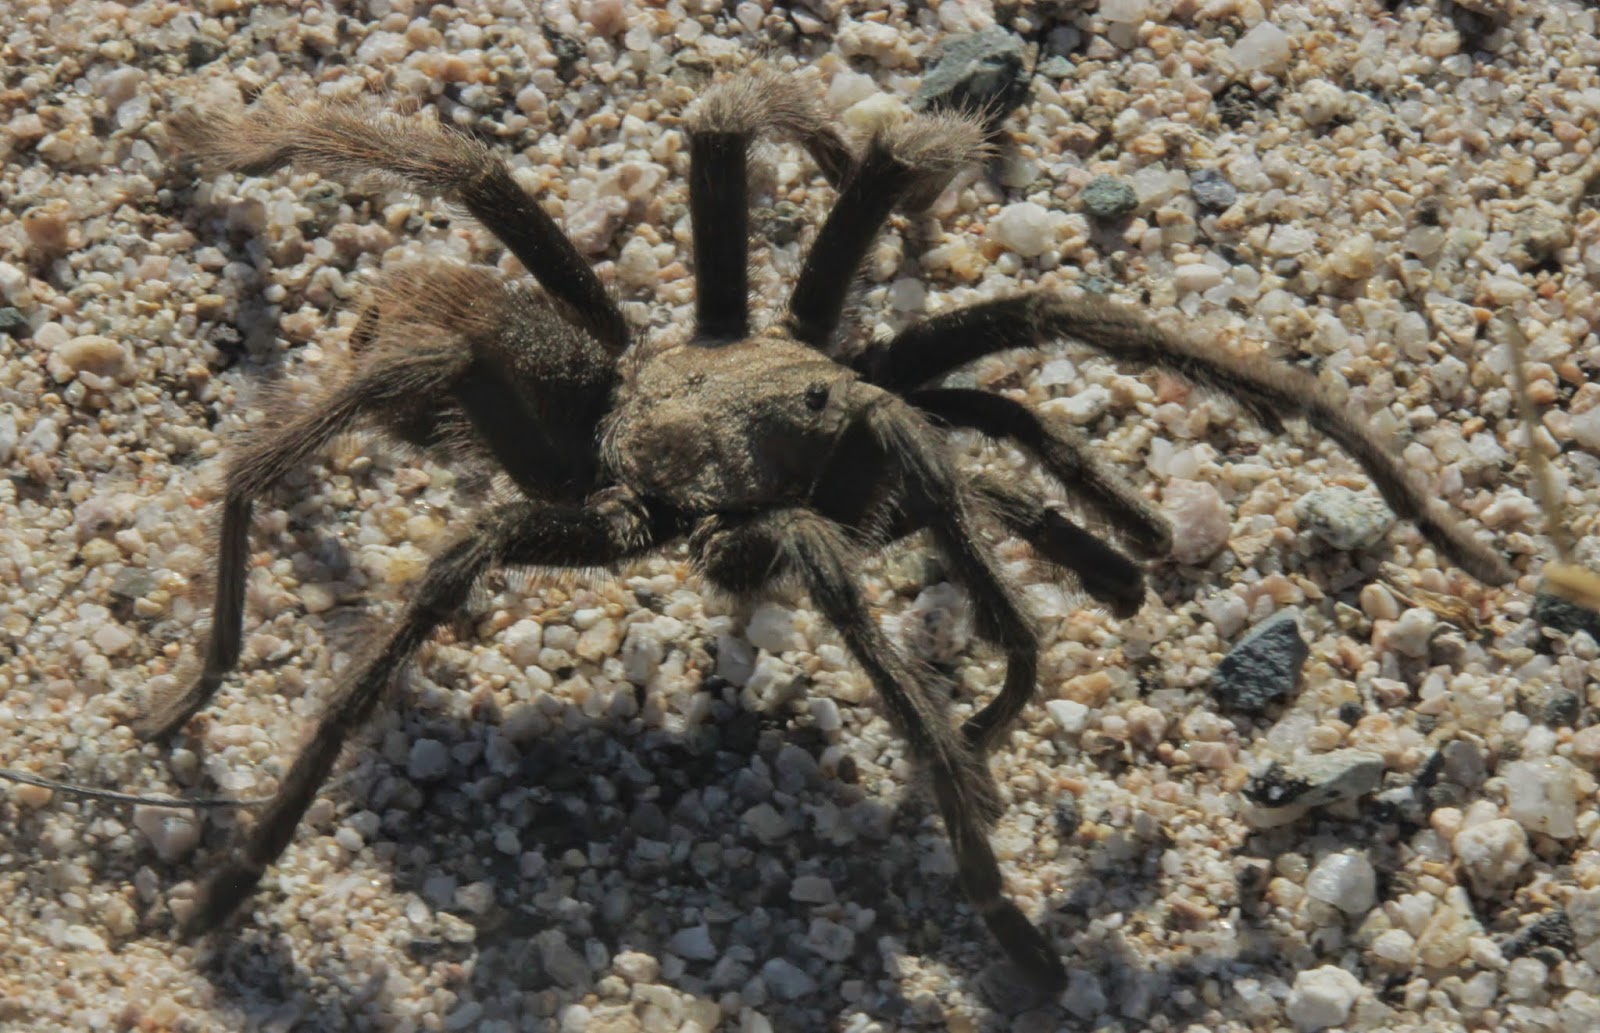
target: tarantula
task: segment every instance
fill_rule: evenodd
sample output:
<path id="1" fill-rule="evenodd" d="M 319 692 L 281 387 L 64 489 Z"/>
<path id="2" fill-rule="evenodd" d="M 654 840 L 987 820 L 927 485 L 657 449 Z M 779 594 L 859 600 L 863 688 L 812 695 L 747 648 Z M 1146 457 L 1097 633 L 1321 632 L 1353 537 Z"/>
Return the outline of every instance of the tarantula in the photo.
<path id="1" fill-rule="evenodd" d="M 686 538 L 699 573 L 714 586 L 744 598 L 796 582 L 843 638 L 931 783 L 968 897 L 1009 957 L 1038 985 L 1060 987 L 1066 974 L 1051 941 L 1006 897 L 988 833 L 1003 809 L 985 760 L 1036 690 L 1037 632 L 981 535 L 998 529 L 1019 537 L 1119 615 L 1134 612 L 1145 594 L 1141 568 L 1031 487 L 959 471 L 946 444 L 950 427 L 1012 441 L 1146 552 L 1165 553 L 1171 534 L 1160 513 L 1095 454 L 1089 440 L 1047 416 L 999 395 L 939 385 L 945 375 L 983 356 L 1066 338 L 1230 394 L 1266 425 L 1300 415 L 1359 459 L 1388 501 L 1448 557 L 1484 582 L 1506 582 L 1511 570 L 1410 479 L 1388 449 L 1335 405 L 1311 374 L 1186 337 L 1131 308 L 1094 298 L 1027 292 L 950 311 L 847 353 L 837 339 L 846 300 L 867 249 L 894 209 L 926 205 L 961 167 L 985 156 L 983 124 L 960 114 L 918 115 L 853 145 L 790 77 L 752 73 L 711 88 L 689 121 L 689 192 L 697 296 L 693 336 L 673 344 L 637 337 L 591 267 L 489 147 L 428 121 L 338 104 L 266 98 L 244 113 L 191 113 L 172 124 L 176 141 L 213 166 L 259 175 L 291 164 L 335 177 L 372 172 L 461 204 L 519 258 L 543 291 L 507 281 L 488 268 L 425 264 L 387 273 L 356 324 L 354 373 L 236 450 L 227 465 L 212 626 L 198 679 L 140 720 L 144 734 L 172 733 L 206 704 L 239 658 L 252 503 L 337 435 L 363 424 L 410 444 L 492 463 L 516 489 L 480 513 L 434 557 L 395 626 L 356 662 L 262 815 L 203 881 L 190 926 L 201 931 L 223 922 L 283 851 L 346 741 L 403 666 L 494 568 L 606 568 Z M 999 694 L 957 729 L 937 685 L 881 632 L 855 580 L 864 555 L 891 540 L 923 530 L 974 603 L 977 634 L 1002 649 L 1008 668 Z M 838 188 L 837 201 L 816 235 L 782 315 L 754 330 L 748 305 L 746 156 L 754 140 L 769 133 L 799 141 Z"/>

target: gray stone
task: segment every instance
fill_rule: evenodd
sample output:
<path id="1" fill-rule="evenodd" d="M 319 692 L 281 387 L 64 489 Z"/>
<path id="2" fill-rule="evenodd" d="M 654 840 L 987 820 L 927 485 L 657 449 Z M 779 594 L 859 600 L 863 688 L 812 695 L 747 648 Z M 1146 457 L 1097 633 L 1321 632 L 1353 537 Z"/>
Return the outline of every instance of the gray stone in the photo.
<path id="1" fill-rule="evenodd" d="M 1304 526 L 1323 541 L 1337 549 L 1348 551 L 1367 548 L 1382 539 L 1394 522 L 1394 515 L 1380 497 L 1355 492 L 1346 488 L 1337 487 L 1309 492 L 1295 507 L 1296 514 Z"/>
<path id="2" fill-rule="evenodd" d="M 1384 762 L 1382 755 L 1356 749 L 1343 749 L 1300 757 L 1287 764 L 1273 764 L 1264 772 L 1252 778 L 1243 791 L 1246 797 L 1263 808 L 1315 807 L 1360 797 L 1377 788 L 1383 778 Z"/>
<path id="3" fill-rule="evenodd" d="M 19 309 L 9 306 L 0 307 L 0 334 L 7 335 L 17 339 L 21 339 L 31 336 L 31 324 Z"/>
<path id="4" fill-rule="evenodd" d="M 450 755 L 446 746 L 438 740 L 425 738 L 416 740 L 411 747 L 408 759 L 407 772 L 410 778 L 417 781 L 432 781 L 440 779 L 448 773 L 450 766 Z"/>
<path id="5" fill-rule="evenodd" d="M 925 72 L 914 103 L 918 108 L 933 111 L 950 110 L 982 115 L 986 125 L 991 132 L 1025 100 L 1030 90 L 1030 79 L 1024 72 L 1024 43 L 1021 38 L 998 26 L 992 26 L 979 32 L 948 37 L 934 60 Z"/>
<path id="6" fill-rule="evenodd" d="M 761 976 L 769 991 L 779 999 L 792 1000 L 812 993 L 816 988 L 816 982 L 800 968 L 783 958 L 772 958 L 761 967 Z"/>
<path id="7" fill-rule="evenodd" d="M 1212 677 L 1211 691 L 1226 709 L 1249 714 L 1260 713 L 1271 702 L 1289 696 L 1298 688 L 1304 663 L 1310 651 L 1300 632 L 1297 611 L 1285 610 L 1262 622 L 1235 645 L 1219 664 Z"/>
<path id="8" fill-rule="evenodd" d="M 1231 207 L 1238 199 L 1238 190 L 1225 177 L 1220 170 L 1212 168 L 1197 170 L 1190 178 L 1190 191 L 1195 201 L 1201 208 L 1213 211 L 1221 211 Z"/>
<path id="9" fill-rule="evenodd" d="M 1094 178 L 1082 191 L 1081 198 L 1084 210 L 1091 219 L 1101 222 L 1113 222 L 1131 214 L 1138 206 L 1137 194 L 1130 183 L 1115 177 L 1102 175 Z"/>
<path id="10" fill-rule="evenodd" d="M 668 946 L 673 953 L 687 960 L 696 961 L 710 960 L 717 957 L 717 950 L 711 938 L 708 927 L 704 923 L 680 930 L 671 937 Z"/>

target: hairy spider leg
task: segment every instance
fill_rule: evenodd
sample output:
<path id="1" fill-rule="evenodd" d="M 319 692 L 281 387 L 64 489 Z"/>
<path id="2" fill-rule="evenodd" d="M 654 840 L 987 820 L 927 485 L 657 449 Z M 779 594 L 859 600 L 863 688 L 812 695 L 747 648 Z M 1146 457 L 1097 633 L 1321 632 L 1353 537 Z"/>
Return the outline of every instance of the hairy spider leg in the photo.
<path id="1" fill-rule="evenodd" d="M 1037 689 L 1038 645 L 1034 626 L 1015 593 L 980 543 L 979 530 L 984 501 L 969 490 L 953 469 L 943 449 L 943 439 L 927 421 L 901 400 L 887 395 L 867 412 L 865 422 L 874 440 L 900 478 L 906 516 L 928 530 L 955 577 L 971 596 L 978 635 L 1000 646 L 1007 659 L 1005 679 L 998 695 L 966 722 L 964 730 L 969 742 L 981 752 L 986 751 L 1011 727 Z"/>
<path id="2" fill-rule="evenodd" d="M 696 290 L 696 335 L 702 338 L 736 340 L 749 335 L 748 286 L 749 215 L 746 165 L 750 144 L 761 135 L 772 134 L 794 138 L 807 148 L 827 175 L 836 181 L 853 163 L 853 155 L 838 133 L 826 124 L 812 91 L 800 89 L 795 77 L 763 72 L 738 77 L 711 87 L 689 121 L 690 153 L 689 187 Z"/>
<path id="3" fill-rule="evenodd" d="M 175 698 L 163 700 L 133 723 L 140 736 L 158 738 L 177 730 L 209 702 L 240 657 L 250 526 L 254 500 L 365 416 L 408 409 L 415 398 L 441 395 L 466 366 L 467 356 L 455 348 L 421 346 L 407 353 L 392 355 L 328 391 L 323 397 L 268 434 L 257 435 L 230 459 L 223 499 L 212 617 L 203 667 L 195 682 Z"/>
<path id="4" fill-rule="evenodd" d="M 471 530 L 443 549 L 431 562 L 399 622 L 336 692 L 310 740 L 301 750 L 274 797 L 244 838 L 202 882 L 187 930 L 195 934 L 218 926 L 252 892 L 265 870 L 283 853 L 320 786 L 325 782 L 349 734 L 365 722 L 387 686 L 439 625 L 461 611 L 481 577 L 494 567 L 609 567 L 650 547 L 655 539 L 651 520 L 632 499 L 609 499 L 594 505 L 522 501 L 503 504 L 478 517 Z"/>
<path id="5" fill-rule="evenodd" d="M 386 174 L 417 190 L 457 200 L 510 250 L 562 308 L 564 315 L 589 332 L 614 356 L 626 349 L 631 336 L 623 315 L 589 264 L 537 201 L 516 180 L 509 166 L 485 144 L 433 121 L 373 111 L 348 103 L 294 100 L 282 94 L 268 94 L 249 109 L 239 113 L 191 112 L 175 118 L 170 126 L 181 147 L 209 164 L 251 174 L 263 174 L 290 165 L 344 180 L 370 173 Z"/>
<path id="6" fill-rule="evenodd" d="M 829 346 L 840 322 L 845 302 L 868 249 L 892 211 L 911 196 L 930 204 L 937 191 L 957 170 L 980 159 L 987 151 L 982 124 L 973 117 L 946 114 L 917 116 L 873 136 L 865 154 L 846 176 L 834 205 L 807 254 L 789 301 L 784 326 L 795 339 L 820 350 Z"/>
<path id="7" fill-rule="evenodd" d="M 195 683 L 173 699 L 160 701 L 134 724 L 138 733 L 155 738 L 175 731 L 209 702 L 239 658 L 252 502 L 338 436 L 366 421 L 412 444 L 439 445 L 492 456 L 526 494 L 536 498 L 580 500 L 596 487 L 600 467 L 594 434 L 615 380 L 615 362 L 592 338 L 556 315 L 547 300 L 482 268 L 430 263 L 398 268 L 380 278 L 356 331 L 357 372 L 280 425 L 255 434 L 230 458 L 223 503 L 213 613 L 204 665 Z"/>
<path id="8" fill-rule="evenodd" d="M 905 329 L 864 363 L 869 381 L 899 393 L 924 385 L 979 357 L 1003 350 L 1040 347 L 1053 340 L 1069 338 L 1114 357 L 1172 372 L 1202 387 L 1233 397 L 1254 417 L 1272 428 L 1282 416 L 1298 416 L 1341 446 L 1359 462 L 1394 512 L 1416 524 L 1425 537 L 1449 560 L 1486 585 L 1506 584 L 1516 576 L 1505 559 L 1478 541 L 1452 510 L 1415 481 L 1384 441 L 1344 412 L 1314 375 L 1263 356 L 1240 356 L 1165 328 L 1135 308 L 1093 296 L 1072 297 L 1043 292 L 1031 293 L 980 303 L 936 316 Z"/>
<path id="9" fill-rule="evenodd" d="M 1168 555 L 1172 545 L 1170 524 L 1157 507 L 1116 471 L 1114 465 L 1098 456 L 1090 439 L 1058 417 L 1046 415 L 1019 401 L 985 391 L 962 388 L 930 388 L 910 392 L 906 397 L 913 406 L 951 425 L 972 429 L 990 438 L 1010 440 L 1034 457 L 1049 475 L 1071 491 L 1145 553 L 1159 558 Z"/>
<path id="10" fill-rule="evenodd" d="M 1013 962 L 1037 985 L 1057 988 L 1065 984 L 1065 972 L 1059 955 L 1047 939 L 1004 894 L 1001 874 L 987 834 L 1000 810 L 993 781 L 978 752 L 954 730 L 939 699 L 921 687 L 926 676 L 894 648 L 873 619 L 852 576 L 861 559 L 842 528 L 814 511 L 797 507 L 767 511 L 739 522 L 713 517 L 714 530 L 697 531 L 696 543 L 706 577 L 729 591 L 748 594 L 767 581 L 788 575 L 798 577 L 825 618 L 836 628 L 884 702 L 889 719 L 909 745 L 913 756 L 930 774 L 935 798 L 949 837 L 966 894 Z"/>
<path id="11" fill-rule="evenodd" d="M 1072 572 L 1082 589 L 1120 618 L 1134 617 L 1145 601 L 1146 581 L 1142 566 L 1072 520 L 1062 506 L 1035 490 L 988 475 L 975 479 L 973 488 L 1010 532 L 1027 543 L 1039 558 Z"/>

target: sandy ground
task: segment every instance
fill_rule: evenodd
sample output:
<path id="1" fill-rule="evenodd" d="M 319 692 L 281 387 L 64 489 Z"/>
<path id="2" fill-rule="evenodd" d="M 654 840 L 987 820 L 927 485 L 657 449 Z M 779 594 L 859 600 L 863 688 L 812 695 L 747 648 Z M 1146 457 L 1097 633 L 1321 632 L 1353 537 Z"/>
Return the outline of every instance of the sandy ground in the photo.
<path id="1" fill-rule="evenodd" d="M 1574 0 L 1384 3 L 1118 0 L 997 13 L 1042 43 L 1030 97 L 1008 121 L 996 161 L 959 179 L 924 218 L 897 217 L 867 261 L 855 329 L 890 333 L 930 313 L 1024 288 L 1110 292 L 1221 345 L 1305 364 L 1515 565 L 1519 580 L 1492 590 L 1445 566 L 1408 523 L 1387 526 L 1356 463 L 1313 432 L 1266 433 L 1227 402 L 1066 347 L 994 358 L 959 376 L 1077 422 L 1180 528 L 1177 558 L 1152 564 L 1153 594 L 1140 617 L 1117 622 L 1002 543 L 1043 628 L 1042 699 L 992 761 L 1010 807 L 994 838 L 1013 898 L 1049 932 L 1073 975 L 1060 998 L 1041 1001 L 1009 984 L 996 947 L 962 901 L 942 830 L 863 679 L 806 601 L 740 608 L 703 595 L 679 552 L 611 577 L 506 578 L 426 654 L 343 766 L 236 925 L 194 944 L 173 932 L 236 815 L 136 808 L 15 785 L 0 790 L 0 1030 L 1231 1030 L 1600 1029 L 1600 846 L 1588 695 L 1600 670 L 1593 634 L 1534 606 L 1542 564 L 1554 554 L 1529 479 L 1498 310 L 1519 327 L 1577 561 L 1595 564 L 1600 456 L 1600 232 L 1591 159 L 1600 111 L 1597 12 Z M 579 242 L 645 332 L 675 332 L 693 310 L 681 117 L 712 78 L 763 60 L 806 77 L 853 131 L 902 115 L 943 42 L 997 20 L 986 3 L 518 3 L 0 3 L 0 765 L 93 786 L 184 797 L 270 795 L 354 650 L 393 616 L 437 540 L 484 497 L 483 477 L 360 439 L 339 442 L 258 510 L 243 662 L 206 715 L 170 744 L 140 744 L 124 724 L 147 691 L 168 688 L 198 639 L 213 501 L 229 436 L 280 421 L 343 369 L 363 282 L 420 254 L 521 270 L 487 233 L 437 201 L 301 173 L 201 178 L 169 155 L 162 119 L 189 103 L 241 104 L 268 87 L 386 100 L 487 138 Z M 961 630 L 962 601 L 915 542 L 862 573 L 889 632 L 944 655 L 961 715 L 998 685 L 1004 665 Z M 832 196 L 802 151 L 764 146 L 754 172 L 760 308 L 778 305 Z M 1251 626 L 1291 613 L 1310 649 L 1297 690 L 1254 717 L 1218 704 L 1211 672 Z M 1249 794 L 1272 762 L 1314 773 L 1331 806 L 1265 810 Z M 957 439 L 969 467 L 1029 476 L 1022 454 Z"/>

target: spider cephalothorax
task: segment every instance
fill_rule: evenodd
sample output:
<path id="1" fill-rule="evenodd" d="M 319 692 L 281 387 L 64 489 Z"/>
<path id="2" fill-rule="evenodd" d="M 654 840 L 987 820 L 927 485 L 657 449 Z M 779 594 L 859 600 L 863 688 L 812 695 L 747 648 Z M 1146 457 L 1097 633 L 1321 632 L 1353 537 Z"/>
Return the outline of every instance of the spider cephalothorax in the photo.
<path id="1" fill-rule="evenodd" d="M 982 540 L 986 529 L 1015 534 L 1119 614 L 1132 613 L 1145 594 L 1140 568 L 1031 488 L 960 472 L 945 443 L 947 426 L 1010 440 L 1144 550 L 1164 552 L 1171 539 L 1163 518 L 1070 428 L 1000 395 L 939 385 L 946 374 L 987 354 L 1066 338 L 1224 390 L 1267 423 L 1298 414 L 1356 455 L 1395 510 L 1413 519 L 1441 552 L 1484 581 L 1504 582 L 1510 569 L 1410 480 L 1385 446 L 1340 412 L 1310 374 L 1192 340 L 1131 309 L 1101 299 L 1026 292 L 941 314 L 836 362 L 836 334 L 854 273 L 891 211 L 928 203 L 958 168 L 983 156 L 983 127 L 961 116 L 916 116 L 852 148 L 791 78 L 756 74 L 714 87 L 690 121 L 690 201 L 698 294 L 694 333 L 676 346 L 634 338 L 609 294 L 558 227 L 486 146 L 431 123 L 331 104 L 264 100 L 246 114 L 186 116 L 173 125 L 179 142 L 215 166 L 260 173 L 291 164 L 335 175 L 377 172 L 463 204 L 522 261 L 543 292 L 508 282 L 487 268 L 419 264 L 385 274 L 356 328 L 353 372 L 309 406 L 237 448 L 227 470 L 213 626 L 201 674 L 182 695 L 153 708 L 141 725 L 147 734 L 171 733 L 206 704 L 239 657 L 252 501 L 336 435 L 359 425 L 500 468 L 517 490 L 486 508 L 432 560 L 395 627 L 356 662 L 271 803 L 203 885 L 193 921 L 201 929 L 223 921 L 283 851 L 350 732 L 368 716 L 385 686 L 492 569 L 607 567 L 686 538 L 701 574 L 720 589 L 751 596 L 785 583 L 801 588 L 840 634 L 927 775 L 970 898 L 1010 957 L 1040 985 L 1060 985 L 1065 973 L 1052 943 L 1005 896 L 988 832 L 1002 810 L 984 759 L 1034 693 L 1038 645 L 1031 621 Z M 956 729 L 938 687 L 879 630 L 854 579 L 864 552 L 922 530 L 973 600 L 978 634 L 1004 651 L 1008 667 L 1001 692 Z M 746 154 L 754 138 L 771 132 L 799 140 L 840 190 L 779 319 L 753 332 L 748 308 Z"/>

